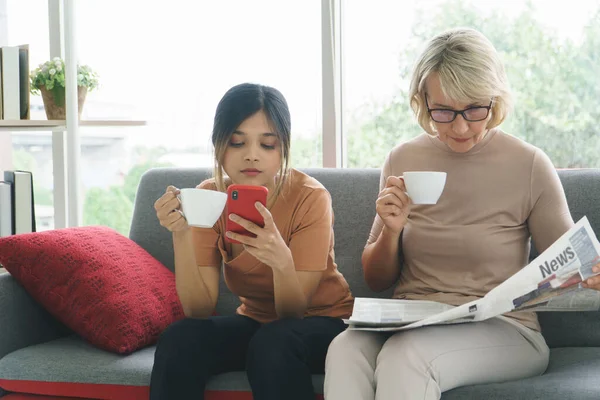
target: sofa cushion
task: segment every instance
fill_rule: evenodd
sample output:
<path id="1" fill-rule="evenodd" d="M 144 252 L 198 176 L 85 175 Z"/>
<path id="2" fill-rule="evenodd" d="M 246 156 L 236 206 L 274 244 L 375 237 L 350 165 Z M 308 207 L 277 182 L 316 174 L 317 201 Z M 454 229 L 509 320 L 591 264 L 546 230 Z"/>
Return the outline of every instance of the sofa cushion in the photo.
<path id="1" fill-rule="evenodd" d="M 5 237 L 0 239 L 0 262 L 37 302 L 63 323 L 94 345 L 106 350 L 125 354 L 154 343 L 162 331 L 173 322 L 183 317 L 183 311 L 176 293 L 174 274 L 158 262 L 136 243 L 107 227 L 79 227 Z"/>
<path id="2" fill-rule="evenodd" d="M 538 377 L 495 384 L 475 385 L 455 389 L 443 394 L 442 400 L 476 399 L 497 400 L 521 399 L 536 400 L 559 400 L 570 399 L 585 400 L 600 399 L 600 385 L 598 385 L 598 374 L 600 370 L 600 347 L 595 347 L 551 348 L 549 366 L 544 375 Z"/>
<path id="3" fill-rule="evenodd" d="M 73 335 L 52 341 L 18 350 L 0 359 L 0 387 L 10 391 L 56 396 L 67 396 L 121 400 L 147 400 L 149 395 L 149 386 L 155 348 L 151 346 L 125 356 L 107 352 L 92 346 L 77 336 Z M 244 372 L 232 372 L 215 376 L 208 382 L 206 399 L 252 400 L 249 395 L 250 387 Z M 322 393 L 323 375 L 315 375 L 312 382 L 317 393 Z"/>
<path id="4" fill-rule="evenodd" d="M 148 388 L 153 361 L 154 347 L 148 347 L 126 356 L 106 352 L 92 346 L 74 334 L 68 337 L 18 350 L 0 359 L 0 386 L 6 390 L 56 396 L 69 396 L 123 400 L 147 400 Z M 600 399 L 597 373 L 600 369 L 600 347 L 582 348 L 559 348 L 551 350 L 550 363 L 545 375 L 518 381 L 458 388 L 443 394 L 442 400 L 467 399 L 507 400 L 512 399 L 542 399 L 546 400 L 561 399 Z M 213 377 L 208 383 L 206 399 L 250 400 L 250 388 L 244 372 L 230 372 Z M 321 394 L 323 387 L 323 375 L 313 375 L 313 385 L 316 393 Z"/>
<path id="5" fill-rule="evenodd" d="M 153 364 L 154 346 L 150 346 L 128 355 L 120 355 L 97 348 L 76 335 L 66 337 L 18 350 L 0 359 L 0 386 L 8 391 L 57 396 L 70 396 L 88 398 L 125 399 L 147 399 L 150 373 Z"/>

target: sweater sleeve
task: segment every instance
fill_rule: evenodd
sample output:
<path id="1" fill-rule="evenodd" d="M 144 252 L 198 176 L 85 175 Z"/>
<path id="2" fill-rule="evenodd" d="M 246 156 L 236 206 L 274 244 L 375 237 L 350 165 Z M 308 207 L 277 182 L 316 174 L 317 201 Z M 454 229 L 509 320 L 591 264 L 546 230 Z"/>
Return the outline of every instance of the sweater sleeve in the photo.
<path id="1" fill-rule="evenodd" d="M 534 157 L 532 167 L 530 189 L 531 187 L 531 211 L 527 221 L 529 230 L 536 248 L 540 253 L 546 250 L 549 246 L 574 225 L 568 206 L 563 187 L 556 171 L 550 159 L 545 153 L 537 148 Z"/>
<path id="2" fill-rule="evenodd" d="M 332 234 L 333 214 L 330 194 L 324 189 L 313 190 L 300 206 L 298 212 L 301 217 L 299 224 L 291 235 L 289 245 L 296 270 L 301 271 L 323 271 L 327 269 L 330 249 L 332 245 Z"/>
<path id="3" fill-rule="evenodd" d="M 384 226 L 382 219 L 376 214 L 374 222 L 372 226 L 366 246 L 367 246 L 375 242 L 378 238 Z M 385 188 L 386 182 L 388 177 L 392 175 L 391 160 L 391 151 L 387 156 L 381 171 L 380 182 L 379 188 L 380 192 Z M 375 207 L 375 204 L 372 205 Z"/>

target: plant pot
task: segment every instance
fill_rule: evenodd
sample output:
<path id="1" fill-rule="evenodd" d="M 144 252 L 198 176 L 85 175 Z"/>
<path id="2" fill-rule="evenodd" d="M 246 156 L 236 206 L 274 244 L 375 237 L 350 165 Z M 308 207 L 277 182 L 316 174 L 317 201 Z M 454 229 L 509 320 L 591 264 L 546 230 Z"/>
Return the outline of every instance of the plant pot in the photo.
<path id="1" fill-rule="evenodd" d="M 48 120 L 66 120 L 66 115 L 65 88 L 55 86 L 52 90 L 48 90 L 42 85 L 40 88 L 46 114 Z M 78 86 L 78 116 L 80 119 L 87 92 L 87 87 L 83 86 Z"/>

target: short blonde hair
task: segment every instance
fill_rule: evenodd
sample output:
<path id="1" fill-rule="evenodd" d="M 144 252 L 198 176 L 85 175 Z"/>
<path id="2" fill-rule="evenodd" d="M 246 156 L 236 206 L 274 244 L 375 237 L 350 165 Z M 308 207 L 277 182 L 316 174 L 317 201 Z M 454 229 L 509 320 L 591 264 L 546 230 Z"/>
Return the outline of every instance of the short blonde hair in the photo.
<path id="1" fill-rule="evenodd" d="M 474 102 L 488 102 L 493 99 L 491 111 L 491 117 L 487 125 L 488 130 L 502 124 L 512 106 L 512 97 L 503 65 L 496 50 L 490 41 L 482 34 L 474 29 L 464 28 L 456 28 L 442 33 L 430 39 L 425 48 L 417 60 L 412 75 L 409 94 L 410 104 L 421 127 L 430 134 L 435 134 L 434 126 L 427 109 L 425 101 L 426 91 L 426 80 L 433 72 L 438 74 L 442 91 L 447 98 L 468 104 Z"/>

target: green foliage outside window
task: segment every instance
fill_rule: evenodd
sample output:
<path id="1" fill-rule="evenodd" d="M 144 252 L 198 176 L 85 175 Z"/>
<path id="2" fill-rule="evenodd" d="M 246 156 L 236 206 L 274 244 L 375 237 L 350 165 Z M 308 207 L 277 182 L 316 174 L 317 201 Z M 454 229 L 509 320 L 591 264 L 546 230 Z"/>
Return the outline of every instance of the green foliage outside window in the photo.
<path id="1" fill-rule="evenodd" d="M 422 12 L 414 23 L 409 45 L 399 51 L 401 69 L 398 76 L 405 83 L 391 102 L 384 104 L 366 104 L 361 112 L 369 117 L 347 128 L 348 167 L 381 167 L 387 153 L 397 144 L 410 139 L 421 133 L 408 104 L 408 83 L 413 63 L 425 42 L 434 35 L 453 27 L 472 27 L 487 36 L 501 54 L 515 98 L 515 109 L 500 128 L 539 147 L 549 155 L 556 167 L 600 167 L 600 129 L 597 122 L 600 116 L 598 101 L 600 95 L 600 9 L 587 20 L 581 44 L 563 40 L 553 31 L 545 28 L 535 19 L 536 11 L 531 3 L 515 19 L 496 11 L 484 16 L 469 2 L 451 0 L 437 7 Z"/>

